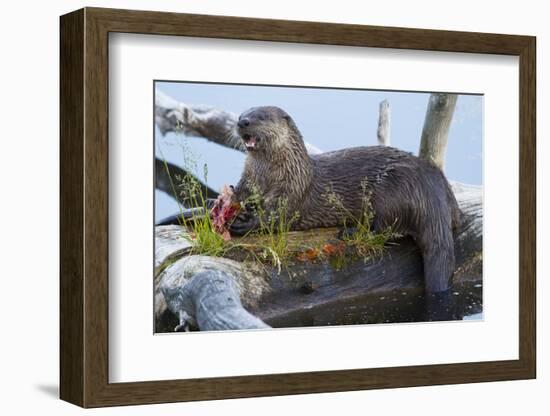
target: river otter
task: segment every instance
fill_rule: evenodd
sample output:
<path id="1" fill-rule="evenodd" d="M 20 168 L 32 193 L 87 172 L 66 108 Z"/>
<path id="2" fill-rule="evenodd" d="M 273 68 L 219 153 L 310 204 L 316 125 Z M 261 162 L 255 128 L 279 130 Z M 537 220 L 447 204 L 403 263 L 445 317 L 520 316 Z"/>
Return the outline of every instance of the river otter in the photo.
<path id="1" fill-rule="evenodd" d="M 372 224 L 374 230 L 380 230 L 393 225 L 395 232 L 412 237 L 422 252 L 424 267 L 426 293 L 436 293 L 448 290 L 455 263 L 453 232 L 459 221 L 459 208 L 449 184 L 440 169 L 409 153 L 387 146 L 356 147 L 310 156 L 307 152 L 300 132 L 292 118 L 283 110 L 277 107 L 255 107 L 243 113 L 238 119 L 237 132 L 248 150 L 242 177 L 234 190 L 238 201 L 244 201 L 251 195 L 252 183 L 262 196 L 264 212 L 271 212 L 277 209 L 278 201 L 282 198 L 286 199 L 288 212 L 300 214 L 291 227 L 294 231 L 320 227 L 343 226 L 342 214 L 336 210 L 327 196 L 327 189 L 335 193 L 341 200 L 346 209 L 359 219 L 362 214 L 362 186 L 366 186 L 374 213 Z M 245 209 L 230 226 L 230 232 L 235 235 L 242 235 L 260 227 L 260 222 L 257 215 Z"/>

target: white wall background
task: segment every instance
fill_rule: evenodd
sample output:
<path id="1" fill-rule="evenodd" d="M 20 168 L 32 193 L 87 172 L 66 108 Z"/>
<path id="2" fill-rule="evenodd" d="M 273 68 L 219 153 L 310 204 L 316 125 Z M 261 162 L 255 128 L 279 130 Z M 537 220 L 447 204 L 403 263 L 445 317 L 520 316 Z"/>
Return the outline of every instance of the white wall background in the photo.
<path id="1" fill-rule="evenodd" d="M 235 0 L 223 3 L 215 0 L 187 1 L 176 0 L 83 1 L 54 0 L 47 2 L 16 1 L 2 3 L 0 15 L 1 44 L 0 111 L 2 145 L 0 155 L 2 201 L 0 208 L 2 278 L 0 365 L 0 408 L 3 414 L 76 414 L 84 411 L 58 400 L 58 162 L 58 123 L 59 53 L 58 16 L 82 6 L 96 6 L 303 20 L 536 35 L 538 39 L 538 196 L 538 309 L 539 359 L 537 380 L 330 394 L 325 394 L 181 404 L 173 404 L 87 411 L 88 414 L 177 414 L 184 415 L 239 414 L 273 414 L 306 412 L 320 415 L 339 414 L 379 414 L 440 415 L 515 414 L 546 415 L 550 409 L 550 363 L 545 354 L 548 344 L 548 309 L 543 303 L 550 300 L 549 285 L 544 282 L 550 263 L 544 257 L 544 243 L 549 244 L 550 227 L 541 214 L 550 208 L 549 191 L 542 192 L 549 173 L 542 165 L 550 160 L 550 146 L 543 138 L 544 103 L 550 101 L 550 91 L 546 74 L 550 69 L 546 62 L 550 54 L 550 33 L 545 2 L 530 0 L 520 2 L 465 0 L 449 4 L 439 1 L 390 1 L 371 3 L 348 0 L 304 2 L 285 0 L 266 2 Z"/>

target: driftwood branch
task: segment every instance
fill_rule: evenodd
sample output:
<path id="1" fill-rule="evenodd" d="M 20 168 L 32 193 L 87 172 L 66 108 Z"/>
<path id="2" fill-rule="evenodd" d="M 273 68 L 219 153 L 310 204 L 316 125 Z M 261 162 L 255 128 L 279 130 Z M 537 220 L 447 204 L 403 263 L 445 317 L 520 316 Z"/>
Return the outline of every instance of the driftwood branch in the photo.
<path id="1" fill-rule="evenodd" d="M 209 106 L 203 105 L 191 105 L 177 101 L 158 90 L 155 91 L 155 121 L 161 133 L 164 135 L 170 132 L 181 133 L 190 136 L 202 137 L 223 146 L 244 152 L 246 149 L 242 142 L 235 132 L 235 128 L 238 118 L 236 114 Z M 317 154 L 322 152 L 319 148 L 307 142 L 305 142 L 306 148 L 309 154 Z"/>
<path id="2" fill-rule="evenodd" d="M 444 171 L 445 156 L 449 131 L 457 100 L 458 95 L 454 94 L 433 93 L 430 96 L 423 128 L 419 153 L 419 157 L 429 161 Z"/>
<path id="3" fill-rule="evenodd" d="M 156 331 L 163 332 L 196 326 L 202 330 L 275 327 L 339 324 L 354 322 L 352 316 L 358 310 L 372 318 L 374 322 L 383 322 L 387 317 L 373 317 L 380 309 L 392 314 L 398 304 L 410 309 L 412 318 L 418 320 L 424 319 L 413 314 L 419 314 L 418 300 L 423 292 L 423 270 L 421 256 L 415 244 L 409 239 L 398 240 L 397 245 L 390 246 L 383 257 L 366 263 L 361 260 L 354 261 L 339 270 L 326 263 L 298 263 L 286 271 L 266 270 L 225 258 L 189 255 L 190 243 L 184 238 L 185 230 L 179 226 L 156 227 L 156 262 L 155 295 Z M 453 280 L 453 288 L 458 294 L 464 285 L 481 285 L 482 253 L 482 198 L 481 187 L 457 184 L 452 184 L 462 213 L 462 224 L 455 241 L 457 265 Z M 313 236 L 331 236 L 337 231 L 329 229 L 322 229 L 309 232 L 294 233 L 292 237 L 309 239 Z M 455 299 L 452 304 L 444 307 L 461 316 Z"/>
<path id="4" fill-rule="evenodd" d="M 257 299 L 261 298 L 269 289 L 267 282 L 255 271 L 249 269 L 240 263 L 229 259 L 197 255 L 187 256 L 190 246 L 189 241 L 182 237 L 185 232 L 181 226 L 169 226 L 157 227 L 155 239 L 155 300 L 156 332 L 163 332 L 196 326 L 202 330 L 245 329 L 268 327 L 265 323 L 248 311 L 257 306 Z"/>
<path id="5" fill-rule="evenodd" d="M 390 109 L 390 104 L 387 100 L 383 100 L 379 106 L 379 119 L 378 123 L 377 134 L 378 144 L 385 146 L 390 146 L 390 124 L 391 120 Z"/>
<path id="6" fill-rule="evenodd" d="M 244 146 L 233 133 L 238 116 L 233 113 L 218 109 L 210 106 L 202 105 L 190 105 L 178 102 L 160 91 L 156 89 L 155 94 L 155 121 L 161 133 L 165 135 L 170 132 L 181 133 L 190 136 L 204 137 L 208 140 L 224 146 L 242 151 L 246 150 Z"/>
<path id="7" fill-rule="evenodd" d="M 155 188 L 164 192 L 174 198 L 184 206 L 188 206 L 178 193 L 178 184 L 181 182 L 176 179 L 179 178 L 183 179 L 190 174 L 188 172 L 173 164 L 162 160 L 156 157 L 155 162 Z M 209 198 L 217 198 L 218 193 L 200 181 L 199 179 L 195 178 L 198 182 L 201 189 L 202 194 Z"/>
<path id="8" fill-rule="evenodd" d="M 170 274 L 162 281 L 162 288 L 165 298 L 171 300 L 172 309 L 177 310 L 179 322 L 175 330 L 186 330 L 195 325 L 202 330 L 225 330 L 248 329 L 259 329 L 269 327 L 264 322 L 247 311 L 242 305 L 240 298 L 240 290 L 236 278 L 221 270 L 202 270 L 194 275 L 191 280 L 186 281 L 184 275 Z"/>

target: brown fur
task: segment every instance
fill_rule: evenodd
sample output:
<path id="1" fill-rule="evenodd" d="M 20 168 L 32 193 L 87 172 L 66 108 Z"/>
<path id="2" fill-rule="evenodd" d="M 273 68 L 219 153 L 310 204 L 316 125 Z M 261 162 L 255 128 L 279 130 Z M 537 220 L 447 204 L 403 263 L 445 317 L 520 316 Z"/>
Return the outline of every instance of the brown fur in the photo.
<path id="1" fill-rule="evenodd" d="M 350 148 L 312 156 L 308 155 L 301 135 L 293 120 L 282 109 L 275 107 L 258 107 L 243 113 L 239 119 L 238 132 L 246 144 L 255 141 L 255 147 L 249 150 L 242 176 L 236 188 L 236 194 L 240 201 L 246 200 L 254 185 L 261 194 L 266 212 L 275 211 L 280 198 L 287 200 L 289 213 L 298 212 L 299 218 L 291 227 L 296 230 L 344 225 L 342 215 L 327 198 L 327 192 L 332 192 L 340 198 L 346 208 L 358 219 L 362 213 L 362 183 L 366 183 L 374 212 L 373 227 L 379 230 L 391 225 L 399 233 L 412 236 L 423 253 L 426 288 L 429 293 L 447 290 L 455 265 L 453 231 L 458 225 L 459 211 L 454 195 L 444 175 L 437 167 L 409 153 L 390 147 L 378 146 Z M 242 217 L 232 226 L 231 231 L 237 235 L 258 227 L 258 219 Z"/>

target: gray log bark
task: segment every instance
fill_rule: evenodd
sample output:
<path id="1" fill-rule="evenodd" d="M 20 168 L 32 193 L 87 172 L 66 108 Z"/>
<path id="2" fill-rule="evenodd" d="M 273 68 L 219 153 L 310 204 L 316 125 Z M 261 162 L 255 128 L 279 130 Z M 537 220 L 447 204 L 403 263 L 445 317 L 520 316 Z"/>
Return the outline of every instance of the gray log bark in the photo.
<path id="1" fill-rule="evenodd" d="M 175 330 L 187 330 L 192 326 L 196 326 L 203 331 L 214 330 L 260 329 L 270 327 L 262 321 L 247 311 L 243 306 L 240 299 L 240 289 L 234 277 L 221 270 L 202 270 L 197 273 L 188 282 L 183 275 L 174 274 L 164 279 L 162 289 L 164 297 L 170 300 L 171 308 L 178 312 L 179 323 Z"/>
<path id="2" fill-rule="evenodd" d="M 379 109 L 379 119 L 378 123 L 377 134 L 378 144 L 385 146 L 390 146 L 390 125 L 391 119 L 390 108 L 390 104 L 387 100 L 383 100 L 380 104 Z"/>
<path id="3" fill-rule="evenodd" d="M 419 157 L 427 160 L 444 171 L 445 157 L 449 131 L 457 101 L 458 95 L 454 94 L 434 93 L 430 96 L 423 128 L 419 153 Z"/>
<path id="4" fill-rule="evenodd" d="M 249 312 L 257 307 L 257 303 L 269 290 L 269 285 L 258 270 L 251 269 L 238 262 L 229 259 L 196 255 L 185 256 L 174 262 L 174 257 L 163 249 L 163 245 L 174 245 L 180 256 L 190 248 L 190 243 L 181 237 L 185 231 L 179 226 L 170 226 L 170 230 L 163 227 L 157 227 L 156 238 L 157 275 L 155 279 L 155 327 L 157 332 L 187 329 L 191 326 L 198 326 L 201 330 L 246 329 L 268 328 L 266 324 Z"/>
<path id="5" fill-rule="evenodd" d="M 315 325 L 330 322 L 352 302 L 353 307 L 370 302 L 382 302 L 386 294 L 397 290 L 413 302 L 423 290 L 423 272 L 421 256 L 415 244 L 409 239 L 399 240 L 397 245 L 390 246 L 383 257 L 366 263 L 361 260 L 355 261 L 339 271 L 325 263 L 300 263 L 280 273 L 273 269 L 268 272 L 248 264 L 237 262 L 229 259 L 196 255 L 188 255 L 191 245 L 184 237 L 185 231 L 181 226 L 156 227 L 156 256 L 155 299 L 156 332 L 164 332 L 196 325 L 202 330 L 258 328 Z M 462 215 L 461 227 L 455 239 L 456 269 L 453 279 L 454 286 L 470 282 L 481 283 L 482 263 L 482 187 L 459 184 L 452 184 Z M 312 231 L 329 235 L 333 230 L 323 229 Z"/>

